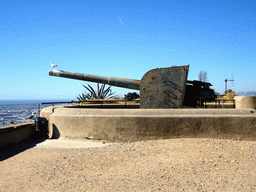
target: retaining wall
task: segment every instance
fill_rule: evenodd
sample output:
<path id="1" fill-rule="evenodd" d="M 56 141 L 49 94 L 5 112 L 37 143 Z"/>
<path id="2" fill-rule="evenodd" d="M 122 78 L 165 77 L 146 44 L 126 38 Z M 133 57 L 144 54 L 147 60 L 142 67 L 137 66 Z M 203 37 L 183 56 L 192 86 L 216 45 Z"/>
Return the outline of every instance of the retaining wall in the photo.
<path id="1" fill-rule="evenodd" d="M 27 122 L 29 123 L 24 123 L 11 125 L 2 127 L 0 127 L 0 149 L 3 148 L 5 148 L 11 145 L 16 144 L 22 141 L 24 141 L 28 139 L 33 139 L 33 136 L 35 136 L 35 127 L 34 122 Z"/>

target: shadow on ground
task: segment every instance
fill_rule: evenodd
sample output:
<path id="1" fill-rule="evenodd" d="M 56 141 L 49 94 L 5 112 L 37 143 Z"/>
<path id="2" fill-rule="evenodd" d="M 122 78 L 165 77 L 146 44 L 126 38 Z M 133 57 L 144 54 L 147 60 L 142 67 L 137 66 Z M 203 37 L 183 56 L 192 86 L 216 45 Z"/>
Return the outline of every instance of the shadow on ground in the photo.
<path id="1" fill-rule="evenodd" d="M 0 162 L 12 157 L 20 153 L 36 146 L 37 144 L 42 142 L 46 140 L 48 138 L 44 137 L 40 137 L 40 138 L 28 140 L 20 142 L 16 144 L 11 145 L 4 148 L 0 148 Z"/>

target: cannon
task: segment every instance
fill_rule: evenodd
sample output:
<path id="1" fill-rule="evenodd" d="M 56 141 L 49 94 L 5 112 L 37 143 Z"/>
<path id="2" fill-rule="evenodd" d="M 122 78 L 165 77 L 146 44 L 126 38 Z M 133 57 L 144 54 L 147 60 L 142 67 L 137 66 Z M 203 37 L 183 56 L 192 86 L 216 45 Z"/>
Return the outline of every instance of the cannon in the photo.
<path id="1" fill-rule="evenodd" d="M 199 81 L 187 81 L 187 77 L 189 69 L 189 65 L 185 66 L 177 66 L 165 68 L 161 68 L 153 69 L 149 71 L 143 76 L 141 80 L 123 78 L 113 77 L 109 77 L 86 74 L 83 73 L 69 72 L 61 70 L 52 69 L 48 72 L 50 76 L 54 76 L 86 81 L 105 84 L 129 89 L 140 90 L 140 108 L 183 108 L 183 103 L 189 106 L 197 106 L 198 100 L 202 101 L 206 100 L 210 101 L 215 99 L 213 90 L 208 87 L 212 85 L 210 83 L 206 83 Z"/>

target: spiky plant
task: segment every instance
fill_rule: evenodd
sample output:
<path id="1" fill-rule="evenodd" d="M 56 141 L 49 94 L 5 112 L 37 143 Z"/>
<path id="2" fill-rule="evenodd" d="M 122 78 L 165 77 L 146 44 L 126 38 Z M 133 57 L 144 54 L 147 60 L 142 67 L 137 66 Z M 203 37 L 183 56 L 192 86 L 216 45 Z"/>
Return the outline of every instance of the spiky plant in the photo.
<path id="1" fill-rule="evenodd" d="M 97 83 L 97 87 L 98 88 L 94 89 L 88 84 L 88 86 L 83 85 L 83 87 L 84 87 L 90 92 L 86 94 L 86 90 L 84 95 L 84 93 L 81 93 L 83 94 L 77 96 L 77 98 L 80 102 L 87 101 L 89 99 L 101 99 L 112 98 L 116 97 L 113 95 L 116 93 L 112 93 L 111 86 L 109 86 L 106 90 L 105 88 L 105 84 L 102 84 L 100 88 L 99 87 L 99 83 Z"/>

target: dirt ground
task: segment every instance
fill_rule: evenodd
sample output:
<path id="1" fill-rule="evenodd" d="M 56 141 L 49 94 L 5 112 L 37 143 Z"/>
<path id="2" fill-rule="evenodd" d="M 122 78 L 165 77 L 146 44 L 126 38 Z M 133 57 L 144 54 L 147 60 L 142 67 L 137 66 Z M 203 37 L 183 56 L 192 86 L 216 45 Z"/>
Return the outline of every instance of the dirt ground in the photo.
<path id="1" fill-rule="evenodd" d="M 126 143 L 108 143 L 88 141 L 48 140 L 38 144 L 30 143 L 26 144 L 0 152 L 1 161 L 0 162 L 0 191 L 256 191 L 256 141 L 246 141 L 200 138 L 187 138 L 185 139 L 172 139 Z"/>

